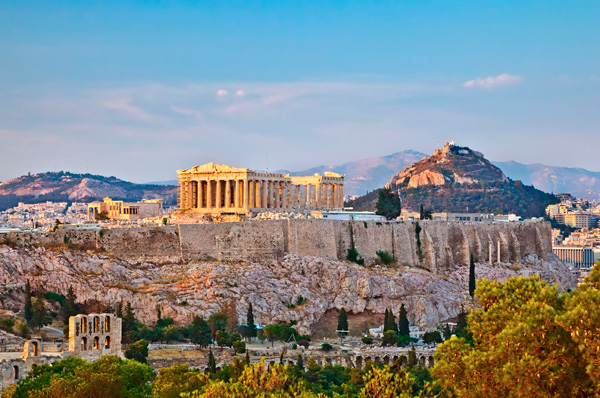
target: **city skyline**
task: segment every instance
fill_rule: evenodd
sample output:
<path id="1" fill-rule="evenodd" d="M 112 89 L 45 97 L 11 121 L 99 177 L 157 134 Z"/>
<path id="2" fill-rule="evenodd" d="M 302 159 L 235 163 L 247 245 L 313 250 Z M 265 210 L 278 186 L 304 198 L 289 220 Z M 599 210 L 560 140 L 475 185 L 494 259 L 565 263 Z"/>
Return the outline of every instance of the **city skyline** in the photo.
<path id="1" fill-rule="evenodd" d="M 151 5 L 111 3 L 5 4 L 0 7 L 0 21 L 7 32 L 0 40 L 3 60 L 0 64 L 0 181 L 34 172 L 60 170 L 110 175 L 137 182 L 175 179 L 174 170 L 211 162 L 228 164 L 240 167 L 301 170 L 322 164 L 336 165 L 361 158 L 376 157 L 410 149 L 429 154 L 447 139 L 483 152 L 488 159 L 600 170 L 597 159 L 600 92 L 600 47 L 598 43 L 600 6 L 597 2 L 528 2 L 520 3 L 411 3 L 305 2 L 300 5 L 289 2 L 250 4 L 234 2 L 201 5 L 156 3 Z M 565 151 L 568 141 L 578 150 Z"/>

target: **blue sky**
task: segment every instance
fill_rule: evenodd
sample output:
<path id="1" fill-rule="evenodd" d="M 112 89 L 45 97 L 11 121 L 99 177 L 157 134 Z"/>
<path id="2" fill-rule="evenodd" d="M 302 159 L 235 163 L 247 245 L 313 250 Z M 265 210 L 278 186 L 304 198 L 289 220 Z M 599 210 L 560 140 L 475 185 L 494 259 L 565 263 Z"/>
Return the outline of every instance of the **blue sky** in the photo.
<path id="1" fill-rule="evenodd" d="M 482 151 L 490 159 L 578 167 L 599 171 L 600 121 L 600 1 L 394 1 L 157 2 L 44 2 L 2 1 L 0 11 L 0 181 L 32 171 L 67 170 L 112 175 L 137 182 L 175 178 L 175 170 L 213 161 L 241 167 L 300 170 L 321 164 L 333 164 L 410 149 L 429 153 L 447 139 Z"/>

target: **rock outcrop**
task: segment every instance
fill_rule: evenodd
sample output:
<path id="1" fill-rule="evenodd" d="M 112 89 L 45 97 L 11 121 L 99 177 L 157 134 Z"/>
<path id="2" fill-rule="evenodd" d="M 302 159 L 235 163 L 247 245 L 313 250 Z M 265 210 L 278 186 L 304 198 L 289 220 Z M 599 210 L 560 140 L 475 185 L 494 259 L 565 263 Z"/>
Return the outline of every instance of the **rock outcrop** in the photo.
<path id="1" fill-rule="evenodd" d="M 189 323 L 194 315 L 208 316 L 216 311 L 226 311 L 231 314 L 234 307 L 240 322 L 244 322 L 248 303 L 252 302 L 257 322 L 269 323 L 296 319 L 301 332 L 305 333 L 314 328 L 327 310 L 344 307 L 349 313 L 375 312 L 380 314 L 390 307 L 397 313 L 402 303 L 406 305 L 411 323 L 424 327 L 433 327 L 439 322 L 457 315 L 463 302 L 468 306 L 468 266 L 454 266 L 441 273 L 434 273 L 421 268 L 403 267 L 392 269 L 378 266 L 366 267 L 331 259 L 287 254 L 283 259 L 260 262 L 210 262 L 202 261 L 132 264 L 109 255 L 102 255 L 89 251 L 54 251 L 39 247 L 11 247 L 0 245 L 0 286 L 24 284 L 28 278 L 34 289 L 42 289 L 65 294 L 71 285 L 80 301 L 95 301 L 113 305 L 130 301 L 139 319 L 147 323 L 155 323 L 157 306 L 161 308 L 163 316 L 173 318 L 180 324 Z M 494 265 L 478 264 L 476 269 L 477 277 L 504 280 L 512 276 L 538 274 L 545 280 L 564 290 L 577 288 L 575 281 L 565 266 L 552 255 L 546 260 L 530 255 L 517 262 Z M 18 309 L 22 303 L 7 302 L 2 305 L 7 309 Z M 306 303 L 290 308 L 300 294 L 306 299 Z"/>
<path id="2" fill-rule="evenodd" d="M 489 162 L 480 152 L 474 151 L 466 147 L 462 147 L 446 142 L 444 148 L 436 150 L 432 156 L 426 157 L 402 170 L 387 183 L 386 188 L 399 186 L 409 188 L 417 188 L 425 186 L 435 186 L 450 185 L 454 183 L 465 184 L 473 184 L 482 182 L 491 183 L 508 183 L 508 179 L 500 169 Z"/>

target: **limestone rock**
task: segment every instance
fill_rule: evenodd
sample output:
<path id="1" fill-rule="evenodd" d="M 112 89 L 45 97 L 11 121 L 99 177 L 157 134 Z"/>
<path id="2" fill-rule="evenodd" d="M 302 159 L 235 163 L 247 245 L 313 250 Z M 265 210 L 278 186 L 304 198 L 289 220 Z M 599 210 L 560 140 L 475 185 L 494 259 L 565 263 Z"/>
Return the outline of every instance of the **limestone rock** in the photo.
<path id="1" fill-rule="evenodd" d="M 94 300 L 105 303 L 131 302 L 137 317 L 145 323 L 154 323 L 156 319 L 156 307 L 160 306 L 163 316 L 173 318 L 181 325 L 189 323 L 195 315 L 206 317 L 217 311 L 227 311 L 229 306 L 234 306 L 240 323 L 244 323 L 248 303 L 252 301 L 256 321 L 263 324 L 297 320 L 300 333 L 308 333 L 328 309 L 343 308 L 350 313 L 374 312 L 383 313 L 389 307 L 397 314 L 402 303 L 407 307 L 411 324 L 432 328 L 441 321 L 456 316 L 462 303 L 468 302 L 468 266 L 455 266 L 438 275 L 420 268 L 404 267 L 393 269 L 378 266 L 366 267 L 350 263 L 314 257 L 285 256 L 282 261 L 256 262 L 221 262 L 149 263 L 133 265 L 113 257 L 89 252 L 70 251 L 58 252 L 42 248 L 10 247 L 0 244 L 0 286 L 7 285 L 17 286 L 29 278 L 33 289 L 43 289 L 65 294 L 71 285 L 80 301 Z M 576 282 L 566 267 L 551 254 L 549 262 L 530 255 L 518 263 L 489 266 L 481 263 L 476 266 L 477 277 L 504 280 L 512 276 L 537 274 L 550 283 L 557 283 L 562 290 L 576 289 Z M 8 301 L 0 306 L 10 310 L 20 310 L 22 303 Z M 300 294 L 307 301 L 300 305 L 293 305 Z"/>

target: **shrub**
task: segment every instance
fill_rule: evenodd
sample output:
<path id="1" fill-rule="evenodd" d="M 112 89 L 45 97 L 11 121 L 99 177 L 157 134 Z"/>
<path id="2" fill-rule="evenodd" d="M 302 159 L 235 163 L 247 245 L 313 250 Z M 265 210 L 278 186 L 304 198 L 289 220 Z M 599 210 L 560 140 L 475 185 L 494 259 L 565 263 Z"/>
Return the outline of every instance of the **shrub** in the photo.
<path id="1" fill-rule="evenodd" d="M 297 344 L 300 346 L 304 347 L 306 350 L 310 346 L 310 342 L 309 341 L 305 339 L 300 339 Z"/>
<path id="2" fill-rule="evenodd" d="M 373 338 L 367 336 L 363 336 L 365 337 L 362 337 L 362 341 L 364 344 L 368 344 L 369 345 L 373 343 Z"/>
<path id="3" fill-rule="evenodd" d="M 126 350 L 125 355 L 126 358 L 135 360 L 141 363 L 146 363 L 147 358 L 148 354 L 148 343 L 143 339 L 135 342 L 130 345 L 128 350 Z"/>
<path id="4" fill-rule="evenodd" d="M 348 261 L 353 262 L 360 265 L 364 265 L 364 258 L 360 257 L 358 252 L 354 246 L 353 246 L 348 250 L 347 259 Z"/>
<path id="5" fill-rule="evenodd" d="M 296 350 L 298 347 L 299 346 L 295 343 L 293 343 L 291 347 L 293 350 Z"/>
<path id="6" fill-rule="evenodd" d="M 1 319 L 0 320 L 0 329 L 7 330 L 5 331 L 11 332 L 13 331 L 13 327 L 15 323 L 13 319 L 9 318 L 3 318 Z"/>
<path id="7" fill-rule="evenodd" d="M 442 337 L 439 331 L 435 331 L 431 332 L 426 332 L 423 337 L 423 342 L 426 344 L 438 343 L 438 344 L 442 342 Z"/>
<path id="8" fill-rule="evenodd" d="M 377 251 L 376 253 L 382 263 L 389 266 L 390 265 L 392 264 L 394 260 L 393 255 L 386 251 Z"/>
<path id="9" fill-rule="evenodd" d="M 327 352 L 332 350 L 333 348 L 333 346 L 331 344 L 327 343 L 322 343 L 321 348 L 321 350 Z"/>
<path id="10" fill-rule="evenodd" d="M 233 348 L 235 349 L 236 353 L 245 353 L 246 351 L 246 346 L 244 342 L 240 340 L 237 340 L 233 342 Z"/>
<path id="11" fill-rule="evenodd" d="M 300 305 L 306 302 L 306 299 L 301 295 L 300 294 L 297 298 L 296 303 L 296 305 Z"/>

